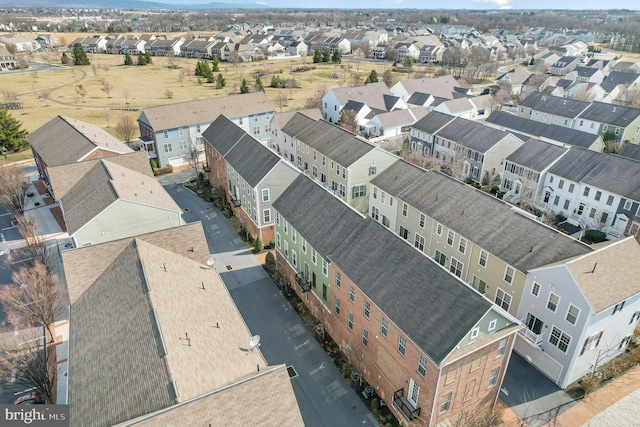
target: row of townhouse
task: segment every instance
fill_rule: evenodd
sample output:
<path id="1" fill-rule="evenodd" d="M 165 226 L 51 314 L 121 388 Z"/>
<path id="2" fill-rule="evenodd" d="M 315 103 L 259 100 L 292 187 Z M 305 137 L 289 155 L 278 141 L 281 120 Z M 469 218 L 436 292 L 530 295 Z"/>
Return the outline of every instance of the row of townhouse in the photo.
<path id="1" fill-rule="evenodd" d="M 86 426 L 134 425 L 178 425 L 189 419 L 201 424 L 236 423 L 239 415 L 230 407 L 245 406 L 244 417 L 266 424 L 300 426 L 304 424 L 285 365 L 269 366 L 258 349 L 248 353 L 243 349 L 251 339 L 251 334 L 215 268 L 207 264 L 211 256 L 201 223 L 183 224 L 182 211 L 154 177 L 145 152 L 134 152 L 95 126 L 59 116 L 28 136 L 41 174 L 62 213 L 67 233 L 57 242 L 62 264 L 68 318 L 55 325 L 58 381 L 55 404 L 71 406 L 70 424 Z M 277 398 L 279 405 L 268 408 L 245 403 L 260 399 L 264 388 Z M 210 324 L 223 324 L 214 335 L 210 333 Z M 67 234 L 73 245 L 65 245 Z"/>
<path id="2" fill-rule="evenodd" d="M 519 106 L 517 110 L 517 116 L 541 122 L 575 129 L 604 137 L 608 132 L 613 133 L 615 141 L 640 144 L 640 109 L 626 106 L 601 102 L 589 102 L 554 96 L 539 92 L 535 92 L 529 95 Z"/>
<path id="3" fill-rule="evenodd" d="M 146 151 L 149 159 L 154 159 L 158 167 L 173 166 L 181 166 L 205 160 L 202 136 L 212 122 L 222 113 L 247 132 L 267 144 L 271 136 L 271 123 L 275 110 L 263 92 L 221 97 L 143 108 L 137 120 L 140 132 L 140 138 L 135 148 Z"/>
<path id="4" fill-rule="evenodd" d="M 422 255 L 375 221 L 358 213 L 308 177 L 300 175 L 275 202 L 277 267 L 321 323 L 327 332 L 338 344 L 351 363 L 400 420 L 406 423 L 429 426 L 472 419 L 491 410 L 495 405 L 517 332 L 521 327 L 514 317 L 492 304 L 472 289 L 445 271 L 434 261 Z"/>
<path id="5" fill-rule="evenodd" d="M 596 247 L 591 247 L 544 225 L 504 202 L 438 172 L 423 170 L 400 160 L 374 179 L 370 201 L 372 217 L 449 271 L 525 324 L 516 341 L 515 349 L 561 387 L 566 387 L 590 371 L 596 362 L 603 363 L 624 352 L 637 324 L 640 307 L 640 288 L 633 277 L 638 275 L 638 263 L 631 261 L 640 255 L 640 246 L 633 237 Z M 606 338 L 607 348 L 594 341 L 594 332 Z M 557 272 L 569 270 L 563 276 Z"/>
<path id="6" fill-rule="evenodd" d="M 568 222 L 583 229 L 587 228 L 603 230 L 613 239 L 631 235 L 637 236 L 640 232 L 640 162 L 625 157 L 588 150 L 578 147 L 564 148 L 541 141 L 531 139 L 506 159 L 502 185 L 506 198 L 514 197 L 514 202 L 523 199 L 548 213 L 559 214 L 567 218 Z"/>

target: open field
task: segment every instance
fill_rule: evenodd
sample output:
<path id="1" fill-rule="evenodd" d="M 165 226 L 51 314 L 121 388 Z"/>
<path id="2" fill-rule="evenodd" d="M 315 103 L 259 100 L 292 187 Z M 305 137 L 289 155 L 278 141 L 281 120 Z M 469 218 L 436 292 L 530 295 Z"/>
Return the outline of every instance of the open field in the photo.
<path id="1" fill-rule="evenodd" d="M 124 56 L 118 55 L 89 54 L 91 65 L 66 67 L 48 71 L 7 73 L 0 74 L 1 95 L 6 100 L 7 90 L 17 96 L 16 100 L 23 103 L 23 109 L 11 111 L 12 115 L 22 121 L 30 133 L 58 114 L 98 125 L 115 134 L 114 126 L 122 115 L 129 115 L 136 120 L 142 107 L 204 99 L 238 93 L 241 81 L 244 77 L 253 91 L 254 73 L 261 72 L 264 86 L 269 86 L 273 75 L 278 74 L 284 79 L 295 79 L 299 87 L 291 89 L 275 89 L 266 87 L 266 93 L 276 110 L 280 111 L 278 100 L 283 93 L 287 99 L 282 111 L 304 108 L 305 99 L 311 97 L 322 85 L 326 89 L 354 85 L 353 75 L 359 74 L 361 85 L 371 70 L 375 68 L 380 76 L 392 65 L 388 62 L 377 62 L 352 59 L 344 59 L 342 65 L 326 64 L 313 64 L 311 57 L 262 61 L 235 64 L 220 63 L 220 71 L 226 80 L 226 88 L 216 90 L 214 84 L 200 83 L 194 74 L 196 59 L 153 57 L 153 64 L 145 66 L 123 66 Z M 33 60 L 42 62 L 53 61 L 44 54 L 35 54 Z M 294 72 L 295 68 L 304 66 L 316 68 L 310 71 Z M 103 82 L 113 88 L 107 93 Z M 84 88 L 85 96 L 81 95 L 80 85 Z M 397 74 L 398 77 L 407 78 L 407 74 Z M 337 78 L 328 78 L 334 72 Z"/>

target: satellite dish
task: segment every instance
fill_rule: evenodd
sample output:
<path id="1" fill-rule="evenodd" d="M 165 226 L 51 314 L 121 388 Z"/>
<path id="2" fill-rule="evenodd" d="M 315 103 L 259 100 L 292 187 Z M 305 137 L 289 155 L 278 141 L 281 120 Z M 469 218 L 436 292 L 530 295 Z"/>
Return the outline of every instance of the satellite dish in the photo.
<path id="1" fill-rule="evenodd" d="M 215 261 L 215 259 L 213 255 L 211 255 L 207 261 L 207 265 L 211 266 L 214 265 Z"/>
<path id="2" fill-rule="evenodd" d="M 260 339 L 261 339 L 260 335 L 253 335 L 249 343 L 250 349 L 254 349 L 255 347 L 260 346 Z"/>

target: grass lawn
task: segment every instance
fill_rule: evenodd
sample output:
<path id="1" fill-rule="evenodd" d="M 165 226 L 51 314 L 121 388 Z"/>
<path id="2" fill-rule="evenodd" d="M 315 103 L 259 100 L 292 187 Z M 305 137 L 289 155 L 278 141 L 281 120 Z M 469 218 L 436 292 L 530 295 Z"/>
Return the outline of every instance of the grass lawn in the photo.
<path id="1" fill-rule="evenodd" d="M 16 153 L 12 152 L 6 154 L 5 159 L 6 163 L 12 163 L 21 161 L 26 160 L 33 159 L 33 155 L 31 150 L 30 148 Z"/>

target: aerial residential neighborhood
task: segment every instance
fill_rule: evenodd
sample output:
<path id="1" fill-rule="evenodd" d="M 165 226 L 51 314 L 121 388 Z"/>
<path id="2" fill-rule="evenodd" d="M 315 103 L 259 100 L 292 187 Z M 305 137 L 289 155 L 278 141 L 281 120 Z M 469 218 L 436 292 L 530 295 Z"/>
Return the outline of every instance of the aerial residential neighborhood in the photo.
<path id="1" fill-rule="evenodd" d="M 635 425 L 640 387 L 640 47 L 635 29 L 639 15 L 630 9 L 523 13 L 489 7 L 486 11 L 405 9 L 305 9 L 259 5 L 132 5 L 42 8 L 29 0 L 24 5 L 0 7 L 0 146 L 0 376 L 0 404 L 7 407 L 4 420 L 27 422 L 30 403 L 41 409 L 30 422 L 55 420 L 69 426 L 337 426 L 428 426 L 441 427 Z"/>

